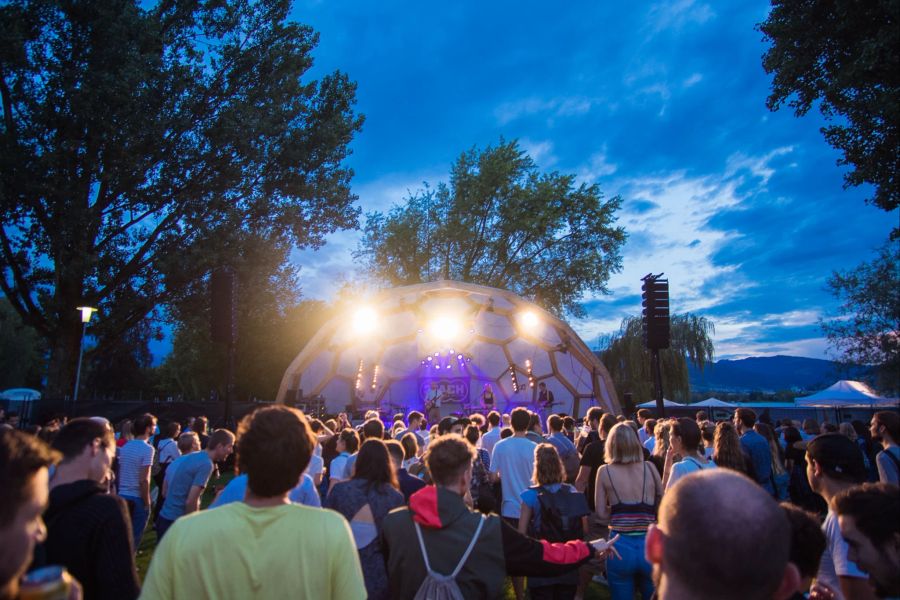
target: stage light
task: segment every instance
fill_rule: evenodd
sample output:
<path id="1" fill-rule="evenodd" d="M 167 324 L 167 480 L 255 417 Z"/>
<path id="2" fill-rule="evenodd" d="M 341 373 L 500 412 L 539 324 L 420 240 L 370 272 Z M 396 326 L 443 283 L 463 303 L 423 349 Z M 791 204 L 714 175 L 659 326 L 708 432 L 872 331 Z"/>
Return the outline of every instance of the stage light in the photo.
<path id="1" fill-rule="evenodd" d="M 429 328 L 432 335 L 438 339 L 447 341 L 455 339 L 459 335 L 460 329 L 460 324 L 457 319 L 447 316 L 439 316 L 432 321 Z"/>
<path id="2" fill-rule="evenodd" d="M 457 360 L 461 361 L 462 359 L 463 361 L 463 356 L 462 354 L 458 354 L 457 356 Z"/>
<path id="3" fill-rule="evenodd" d="M 430 362 L 433 361 L 433 357 L 432 356 L 428 356 L 426 360 Z"/>
<path id="4" fill-rule="evenodd" d="M 538 316 L 534 311 L 529 310 L 524 312 L 520 313 L 519 318 L 521 325 L 528 330 L 532 330 L 539 324 L 540 320 Z"/>
<path id="5" fill-rule="evenodd" d="M 375 330 L 378 324 L 378 315 L 372 307 L 364 306 L 359 308 L 353 313 L 352 324 L 354 331 L 358 334 L 363 335 L 371 333 Z"/>

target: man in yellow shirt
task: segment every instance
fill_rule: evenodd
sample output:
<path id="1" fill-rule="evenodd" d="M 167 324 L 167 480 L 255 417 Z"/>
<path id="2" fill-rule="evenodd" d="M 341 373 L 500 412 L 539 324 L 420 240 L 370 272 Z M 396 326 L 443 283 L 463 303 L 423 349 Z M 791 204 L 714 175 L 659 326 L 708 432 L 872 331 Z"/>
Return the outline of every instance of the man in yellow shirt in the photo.
<path id="1" fill-rule="evenodd" d="M 366 593 L 361 568 L 348 522 L 336 512 L 291 504 L 287 494 L 298 482 L 310 459 L 314 445 L 314 438 L 302 413 L 286 406 L 273 406 L 258 410 L 244 419 L 237 433 L 237 460 L 240 471 L 249 475 L 245 500 L 180 518 L 171 526 L 153 557 L 141 596 L 145 600 L 185 598 L 235 599 L 328 598 L 365 599 Z"/>

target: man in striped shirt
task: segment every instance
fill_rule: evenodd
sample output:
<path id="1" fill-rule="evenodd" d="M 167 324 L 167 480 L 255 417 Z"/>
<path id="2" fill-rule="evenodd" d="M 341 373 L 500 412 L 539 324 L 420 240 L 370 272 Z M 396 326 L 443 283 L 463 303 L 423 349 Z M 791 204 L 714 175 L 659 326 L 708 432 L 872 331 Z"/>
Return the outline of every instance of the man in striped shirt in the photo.
<path id="1" fill-rule="evenodd" d="M 153 414 L 145 413 L 134 420 L 132 430 L 134 437 L 118 450 L 119 473 L 118 478 L 118 494 L 129 504 L 134 543 L 134 549 L 138 548 L 148 520 L 151 506 L 150 489 L 151 468 L 155 451 L 148 441 L 155 429 L 157 420 Z"/>

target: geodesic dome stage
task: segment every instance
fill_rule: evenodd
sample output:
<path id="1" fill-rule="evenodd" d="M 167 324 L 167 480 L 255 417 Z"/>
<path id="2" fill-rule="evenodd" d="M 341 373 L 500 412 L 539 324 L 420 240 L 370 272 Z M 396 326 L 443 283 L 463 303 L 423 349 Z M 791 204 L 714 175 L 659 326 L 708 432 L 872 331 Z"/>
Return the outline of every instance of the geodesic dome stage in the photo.
<path id="1" fill-rule="evenodd" d="M 544 382 L 558 404 L 551 411 L 581 416 L 594 404 L 618 415 L 620 407 L 609 373 L 596 356 L 565 322 L 509 291 L 453 281 L 441 281 L 385 290 L 370 300 L 327 322 L 292 362 L 282 380 L 276 402 L 302 402 L 318 396 L 328 413 L 375 409 L 388 413 L 424 410 L 426 396 L 434 383 L 446 398 L 441 407 L 442 415 L 482 410 L 482 394 L 487 384 L 493 388 L 496 409 L 507 412 L 518 406 L 537 409 L 538 384 Z"/>

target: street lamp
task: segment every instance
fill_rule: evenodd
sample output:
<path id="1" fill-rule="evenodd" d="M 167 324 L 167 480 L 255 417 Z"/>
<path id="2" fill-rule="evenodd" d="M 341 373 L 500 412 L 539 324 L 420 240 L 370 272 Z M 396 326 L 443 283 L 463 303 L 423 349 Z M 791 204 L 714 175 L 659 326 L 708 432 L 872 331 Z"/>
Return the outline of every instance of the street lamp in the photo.
<path id="1" fill-rule="evenodd" d="M 81 312 L 81 320 L 83 324 L 83 329 L 80 343 L 80 347 L 73 401 L 73 413 L 74 413 L 79 391 L 80 383 L 80 378 L 83 355 L 84 340 L 86 333 L 86 328 L 92 316 L 92 314 L 99 309 L 87 306 L 81 306 L 76 309 Z"/>

